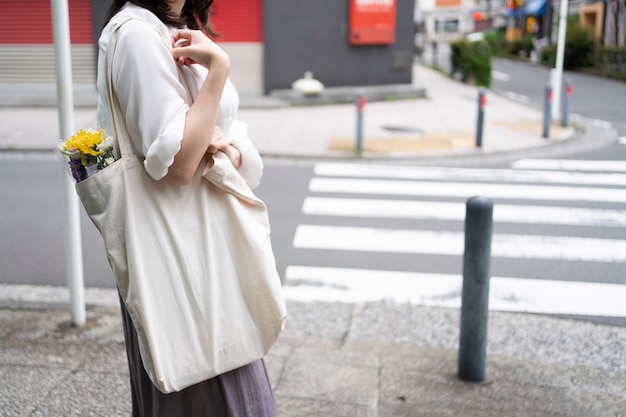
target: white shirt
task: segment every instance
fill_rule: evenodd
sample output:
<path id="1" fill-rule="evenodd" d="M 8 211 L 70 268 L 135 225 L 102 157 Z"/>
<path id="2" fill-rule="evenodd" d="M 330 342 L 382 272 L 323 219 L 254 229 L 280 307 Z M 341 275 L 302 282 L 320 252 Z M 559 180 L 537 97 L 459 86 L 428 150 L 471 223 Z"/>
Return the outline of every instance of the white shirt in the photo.
<path id="1" fill-rule="evenodd" d="M 145 157 L 144 166 L 148 174 L 156 180 L 162 179 L 166 174 L 180 148 L 187 112 L 193 102 L 208 71 L 198 64 L 180 68 L 184 83 L 180 81 L 179 70 L 170 52 L 169 39 L 177 29 L 164 24 L 148 10 L 128 2 L 111 20 L 103 30 L 99 40 L 99 53 L 97 86 L 99 94 L 97 113 L 98 126 L 110 135 L 114 134 L 112 126 L 108 94 L 106 87 L 106 51 L 113 28 L 123 19 L 133 18 L 120 27 L 112 65 L 112 86 L 122 110 L 135 154 Z M 259 184 L 263 169 L 261 158 L 247 135 L 247 125 L 235 119 L 240 99 L 234 86 L 228 79 L 223 91 L 218 113 L 217 124 L 227 138 L 231 139 L 243 156 L 239 172 L 252 189 Z"/>

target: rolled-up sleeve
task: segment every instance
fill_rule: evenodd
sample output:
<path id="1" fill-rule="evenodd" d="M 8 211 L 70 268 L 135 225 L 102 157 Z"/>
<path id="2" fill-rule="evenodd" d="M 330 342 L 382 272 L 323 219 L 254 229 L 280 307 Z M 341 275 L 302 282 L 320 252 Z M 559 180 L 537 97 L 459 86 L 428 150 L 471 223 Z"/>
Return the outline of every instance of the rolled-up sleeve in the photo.
<path id="1" fill-rule="evenodd" d="M 135 20 L 127 23 L 121 28 L 114 56 L 112 74 L 113 86 L 122 111 L 125 116 L 126 125 L 135 151 L 145 156 L 144 166 L 148 174 L 155 180 L 160 180 L 167 174 L 176 154 L 180 150 L 185 124 L 186 115 L 189 108 L 187 92 L 180 81 L 176 64 L 162 36 L 146 22 Z"/>

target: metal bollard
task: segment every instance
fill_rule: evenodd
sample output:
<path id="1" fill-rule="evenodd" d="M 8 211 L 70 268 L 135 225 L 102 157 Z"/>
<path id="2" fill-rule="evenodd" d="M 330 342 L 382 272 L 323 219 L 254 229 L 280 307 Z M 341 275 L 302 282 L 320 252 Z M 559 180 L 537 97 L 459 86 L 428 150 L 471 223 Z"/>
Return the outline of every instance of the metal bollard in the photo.
<path id="1" fill-rule="evenodd" d="M 485 197 L 476 196 L 469 199 L 466 204 L 465 241 L 465 248 L 463 262 L 463 278 L 458 377 L 465 380 L 479 382 L 485 379 L 489 290 L 493 204 L 491 199 Z"/>
<path id="2" fill-rule="evenodd" d="M 550 83 L 548 83 L 545 88 L 544 103 L 544 110 L 543 129 L 543 133 L 542 138 L 549 138 L 549 133 L 551 120 L 552 106 L 552 87 Z"/>
<path id="3" fill-rule="evenodd" d="M 366 102 L 366 100 L 363 94 L 359 94 L 356 101 L 357 107 L 357 115 L 356 138 L 356 147 L 355 152 L 357 155 L 361 155 L 363 151 L 363 113 Z"/>
<path id="4" fill-rule="evenodd" d="M 563 107 L 562 114 L 561 125 L 565 127 L 568 126 L 569 122 L 570 102 L 572 94 L 572 86 L 570 80 L 566 78 L 565 83 L 565 87 L 563 97 Z"/>
<path id="5" fill-rule="evenodd" d="M 479 88 L 478 103 L 478 113 L 476 135 L 476 147 L 481 149 L 482 145 L 483 132 L 484 118 L 484 108 L 486 104 L 486 91 L 484 87 Z"/>

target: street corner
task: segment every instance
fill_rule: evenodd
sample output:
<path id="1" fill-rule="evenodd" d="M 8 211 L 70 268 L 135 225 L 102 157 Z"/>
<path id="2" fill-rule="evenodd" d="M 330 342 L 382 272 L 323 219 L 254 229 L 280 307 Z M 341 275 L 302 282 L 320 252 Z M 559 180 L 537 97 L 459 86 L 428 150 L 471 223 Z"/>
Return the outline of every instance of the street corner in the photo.
<path id="1" fill-rule="evenodd" d="M 487 123 L 487 128 L 492 127 L 504 129 L 520 134 L 527 135 L 530 139 L 542 138 L 543 134 L 544 126 L 543 120 L 526 118 L 528 119 L 508 120 L 492 120 Z M 566 140 L 572 137 L 576 131 L 576 127 L 572 126 L 562 126 L 558 121 L 551 121 L 549 128 L 549 139 L 558 142 Z"/>
<path id="2" fill-rule="evenodd" d="M 361 150 L 363 154 L 371 156 L 388 157 L 415 157 L 431 155 L 444 155 L 470 151 L 475 147 L 475 136 L 472 132 L 445 130 L 438 131 L 431 130 L 422 132 L 395 132 L 385 135 L 364 137 L 361 146 Z M 358 153 L 357 141 L 353 138 L 341 137 L 331 137 L 326 148 L 331 153 Z"/>

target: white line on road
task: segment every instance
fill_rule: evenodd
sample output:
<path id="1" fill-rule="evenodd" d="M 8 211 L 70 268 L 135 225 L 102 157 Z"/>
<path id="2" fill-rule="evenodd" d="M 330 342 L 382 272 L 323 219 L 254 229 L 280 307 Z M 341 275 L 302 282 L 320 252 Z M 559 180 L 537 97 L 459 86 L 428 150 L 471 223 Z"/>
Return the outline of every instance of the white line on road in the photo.
<path id="1" fill-rule="evenodd" d="M 307 225 L 298 225 L 292 245 L 297 248 L 354 251 L 408 253 L 461 256 L 464 249 L 464 234 L 455 232 L 442 232 L 354 227 Z M 513 235 L 495 234 L 492 238 L 491 253 L 492 257 L 604 262 L 626 262 L 626 241 L 622 240 L 532 235 Z"/>
<path id="2" fill-rule="evenodd" d="M 511 164 L 512 168 L 521 169 L 560 170 L 577 171 L 588 171 L 621 172 L 626 172 L 626 161 L 604 160 L 563 160 L 541 159 L 522 159 Z"/>
<path id="3" fill-rule="evenodd" d="M 609 122 L 604 120 L 598 119 L 593 119 L 593 125 L 608 129 L 612 128 L 612 124 Z"/>
<path id="4" fill-rule="evenodd" d="M 484 195 L 493 198 L 580 201 L 613 202 L 626 203 L 626 193 L 623 189 L 545 186 L 510 184 L 466 183 L 378 180 L 319 178 L 312 178 L 309 184 L 309 192 L 322 192 L 362 194 L 398 195 L 421 196 L 456 197 L 468 198 L 477 195 Z"/>
<path id="5" fill-rule="evenodd" d="M 493 79 L 500 81 L 506 82 L 510 81 L 511 78 L 510 75 L 499 71 L 493 70 L 492 70 L 491 74 Z"/>
<path id="6" fill-rule="evenodd" d="M 314 170 L 315 175 L 322 176 L 347 177 L 433 180 L 468 180 L 516 182 L 563 183 L 597 185 L 626 185 L 626 174 L 606 174 L 570 172 L 497 169 L 480 169 L 396 166 L 357 164 L 317 163 Z"/>
<path id="7" fill-rule="evenodd" d="M 530 104 L 530 98 L 527 96 L 519 94 L 514 92 L 509 91 L 504 94 L 510 99 L 526 104 Z"/>
<path id="8" fill-rule="evenodd" d="M 380 218 L 419 219 L 426 219 L 460 221 L 465 220 L 465 203 L 430 202 L 425 201 L 387 200 L 340 198 L 307 197 L 303 204 L 303 213 L 307 215 L 338 216 Z M 496 204 L 494 208 L 493 217 L 495 222 L 550 224 L 586 226 L 622 227 L 626 226 L 626 211 L 599 209 Z"/>
<path id="9" fill-rule="evenodd" d="M 460 308 L 461 302 L 462 278 L 456 275 L 414 273 L 408 272 L 298 266 L 289 266 L 286 271 L 284 292 L 288 299 L 303 301 L 321 301 L 358 302 L 389 300 L 400 303 L 409 303 L 418 305 Z M 492 277 L 490 281 L 489 309 L 494 310 L 552 314 L 561 314 L 626 317 L 626 285 L 597 283 L 557 281 L 516 278 Z"/>

